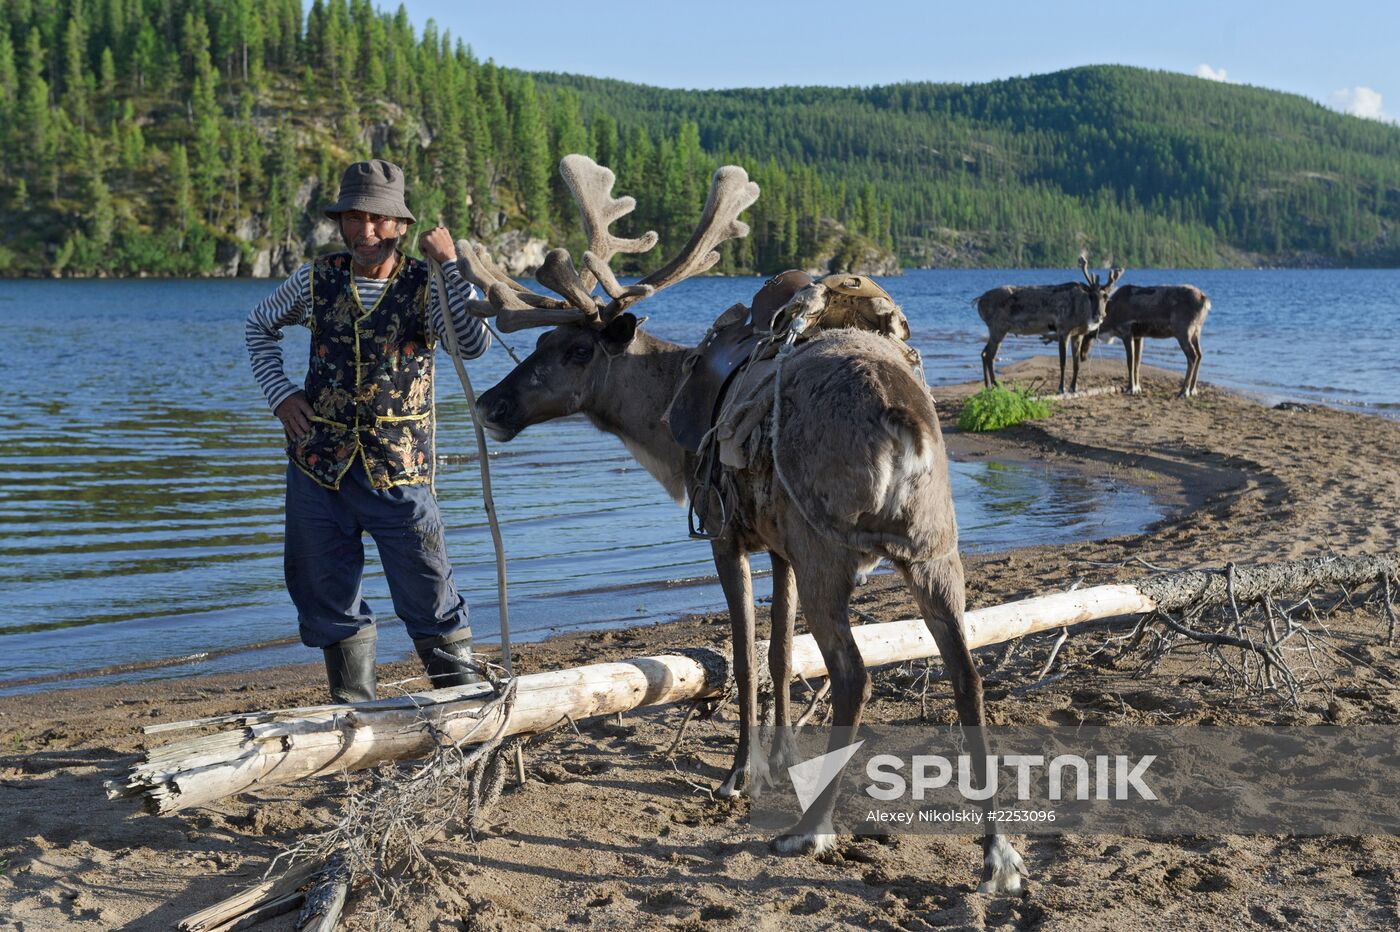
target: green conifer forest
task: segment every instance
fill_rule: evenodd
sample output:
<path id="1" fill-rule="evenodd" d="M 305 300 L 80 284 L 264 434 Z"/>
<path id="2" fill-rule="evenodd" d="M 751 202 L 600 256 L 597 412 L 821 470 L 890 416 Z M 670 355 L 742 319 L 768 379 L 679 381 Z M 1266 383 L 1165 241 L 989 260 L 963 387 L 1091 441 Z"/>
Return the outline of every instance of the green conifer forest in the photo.
<path id="1" fill-rule="evenodd" d="M 580 248 L 573 207 L 553 168 L 563 153 L 585 151 L 618 172 L 618 189 L 640 202 L 625 233 L 654 227 L 668 251 L 688 237 L 713 167 L 731 161 L 744 165 L 765 193 L 748 215 L 752 237 L 729 247 L 722 269 L 767 272 L 835 256 L 838 266 L 857 254 L 894 252 L 905 265 L 1072 265 L 1077 254 L 1133 266 L 1400 265 L 1400 128 L 1338 114 L 1299 96 L 1114 65 L 987 83 L 687 91 L 497 67 L 484 49 L 359 0 L 98 0 L 4 0 L 0 20 L 0 133 L 10 156 L 0 167 L 0 275 L 278 274 L 337 242 L 319 218 L 347 161 L 376 155 L 404 164 L 418 217 L 491 241 L 512 233 Z"/>

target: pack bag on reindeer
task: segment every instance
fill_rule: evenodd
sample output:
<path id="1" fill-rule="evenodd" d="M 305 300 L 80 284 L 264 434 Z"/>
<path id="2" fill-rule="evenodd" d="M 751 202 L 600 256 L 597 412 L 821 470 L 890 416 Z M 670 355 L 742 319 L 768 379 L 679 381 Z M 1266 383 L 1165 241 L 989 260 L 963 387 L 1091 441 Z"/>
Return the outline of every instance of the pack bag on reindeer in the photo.
<path id="1" fill-rule="evenodd" d="M 743 469 L 752 460 L 759 445 L 766 442 L 763 427 L 787 353 L 826 330 L 849 328 L 880 334 L 896 342 L 922 380 L 922 364 L 917 352 L 905 342 L 910 333 L 906 316 L 888 293 L 869 277 L 835 273 L 818 281 L 802 270 L 787 270 L 768 280 L 752 298 L 752 307 L 737 303 L 718 317 L 699 344 L 686 356 L 682 378 L 663 417 L 677 443 L 698 456 L 690 503 L 690 536 L 707 539 L 723 534 L 733 507 L 733 483 L 725 481 L 724 468 Z"/>
<path id="2" fill-rule="evenodd" d="M 857 579 L 885 558 L 902 574 L 943 657 L 979 786 L 987 780 L 982 686 L 963 631 L 964 586 L 945 450 L 931 396 L 900 336 L 908 327 L 892 301 L 860 282 L 809 282 L 788 273 L 770 284 L 774 292 L 721 314 L 706 343 L 760 310 L 777 363 L 758 418 L 746 465 L 723 467 L 730 513 L 703 519 L 728 606 L 734 642 L 733 670 L 740 711 L 739 739 L 733 766 L 718 793 L 728 796 L 751 792 L 798 761 L 790 719 L 791 650 L 798 596 L 830 677 L 834 725 L 832 740 L 861 722 L 871 682 L 850 628 L 848 607 Z M 722 242 L 748 234 L 738 217 L 760 194 L 741 167 L 725 165 L 716 172 L 698 228 L 674 258 L 633 285 L 619 284 L 608 264 L 614 254 L 645 252 L 657 242 L 654 232 L 632 239 L 611 235 L 607 227 L 636 207 L 632 197 L 612 197 L 613 173 L 580 155 L 564 158 L 560 171 L 579 205 L 589 246 L 579 271 L 565 250 L 551 251 L 536 278 L 559 297 L 533 293 L 504 274 L 479 244 L 459 243 L 462 270 L 489 298 L 468 307 L 507 330 L 547 325 L 531 355 L 477 401 L 481 420 L 497 441 L 508 441 L 531 425 L 579 413 L 618 438 L 678 502 L 704 493 L 700 456 L 677 440 L 663 418 L 688 375 L 698 368 L 697 351 L 650 336 L 629 309 L 658 291 L 714 267 Z M 772 561 L 772 634 L 768 662 L 774 684 L 774 740 L 769 755 L 752 753 L 757 717 L 755 614 L 748 554 L 767 550 Z M 822 853 L 834 845 L 833 811 L 844 780 L 832 780 L 791 829 L 773 842 L 781 853 Z M 983 819 L 982 891 L 1017 893 L 1024 871 L 1021 859 L 990 819 Z M 886 328 L 879 332 L 834 324 L 869 318 Z"/>

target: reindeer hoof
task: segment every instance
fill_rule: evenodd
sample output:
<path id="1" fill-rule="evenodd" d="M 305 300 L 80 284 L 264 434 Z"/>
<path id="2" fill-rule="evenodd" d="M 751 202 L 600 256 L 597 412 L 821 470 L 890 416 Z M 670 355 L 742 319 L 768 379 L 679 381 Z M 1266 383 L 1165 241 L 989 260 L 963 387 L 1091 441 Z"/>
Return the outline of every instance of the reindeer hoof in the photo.
<path id="1" fill-rule="evenodd" d="M 786 775 L 791 767 L 801 762 L 793 745 L 789 742 L 786 743 L 775 743 L 768 759 L 769 774 L 782 774 Z"/>
<path id="2" fill-rule="evenodd" d="M 737 798 L 744 795 L 747 788 L 747 774 L 737 769 L 730 773 L 726 780 L 715 790 L 715 795 L 721 798 Z"/>
<path id="3" fill-rule="evenodd" d="M 1023 889 L 1022 880 L 1029 876 L 1021 856 L 1003 837 L 997 836 L 991 848 L 984 857 L 983 878 L 978 888 L 978 893 L 1015 896 L 1021 895 Z"/>
<path id="4" fill-rule="evenodd" d="M 765 767 L 758 773 L 748 763 L 734 767 L 725 780 L 715 791 L 717 797 L 729 799 L 745 796 L 754 797 L 760 795 L 763 789 L 772 783 Z"/>
<path id="5" fill-rule="evenodd" d="M 770 846 L 775 853 L 786 856 L 805 855 L 819 856 L 835 847 L 837 835 L 833 832 L 794 832 L 779 836 L 772 841 Z"/>

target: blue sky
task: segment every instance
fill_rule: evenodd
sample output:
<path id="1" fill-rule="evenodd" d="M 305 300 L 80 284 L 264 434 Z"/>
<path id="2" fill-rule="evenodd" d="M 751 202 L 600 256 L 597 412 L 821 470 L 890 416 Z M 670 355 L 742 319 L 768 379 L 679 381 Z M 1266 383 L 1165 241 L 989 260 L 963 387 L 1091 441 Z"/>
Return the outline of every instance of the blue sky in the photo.
<path id="1" fill-rule="evenodd" d="M 1294 92 L 1361 115 L 1394 119 L 1400 112 L 1400 2 L 1337 0 L 1326 3 L 1182 0 L 1173 3 L 1085 0 L 1073 3 L 1014 0 L 841 0 L 795 2 L 766 0 L 621 0 L 500 2 L 404 0 L 411 19 L 419 29 L 430 17 L 472 46 L 477 55 L 517 68 L 581 73 L 671 87 L 704 88 L 795 84 L 868 85 L 910 80 L 972 82 L 1039 73 L 1085 64 L 1120 63 L 1206 76 Z M 378 0 L 383 9 L 396 9 L 395 0 Z"/>

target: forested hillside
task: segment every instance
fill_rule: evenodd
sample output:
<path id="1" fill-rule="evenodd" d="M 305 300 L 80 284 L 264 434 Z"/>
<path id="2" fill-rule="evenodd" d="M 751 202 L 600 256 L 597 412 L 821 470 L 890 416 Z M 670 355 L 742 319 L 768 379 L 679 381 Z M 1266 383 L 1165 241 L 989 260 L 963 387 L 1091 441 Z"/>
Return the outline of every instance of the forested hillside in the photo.
<path id="1" fill-rule="evenodd" d="M 911 84 L 863 89 L 813 88 L 675 91 L 584 77 L 524 73 L 497 67 L 463 42 L 358 0 L 146 0 L 5 0 L 0 28 L 0 128 L 9 156 L 0 166 L 0 274 L 277 274 L 337 241 L 320 214 L 348 160 L 376 155 L 404 163 L 417 215 L 516 249 L 531 236 L 578 246 L 573 209 L 552 167 L 564 152 L 585 151 L 617 169 L 619 190 L 639 198 L 632 228 L 656 228 L 668 250 L 688 235 L 713 167 L 729 160 L 745 165 L 765 192 L 748 216 L 755 233 L 726 256 L 723 269 L 767 271 L 819 261 L 843 268 L 894 250 L 906 265 L 1069 265 L 1082 248 L 1097 260 L 1135 265 L 1308 264 L 1400 265 L 1400 128 L 1337 114 L 1295 95 L 1122 67 L 1094 67 L 978 85 Z"/>
<path id="2" fill-rule="evenodd" d="M 1262 261 L 1393 265 L 1400 261 L 1395 222 L 1400 218 L 1400 128 L 1337 114 L 1296 95 L 1110 65 L 975 85 L 910 84 L 862 89 L 802 88 L 700 92 L 671 91 L 580 77 L 541 78 L 547 87 L 574 90 L 595 111 L 657 133 L 675 119 L 697 122 L 706 151 L 811 170 L 830 187 L 878 192 L 891 218 L 891 234 L 906 258 L 915 259 L 930 246 L 968 250 L 985 260 L 1016 265 L 1067 265 L 1083 241 L 1092 253 L 1138 265 L 1229 264 L 1257 257 Z"/>

